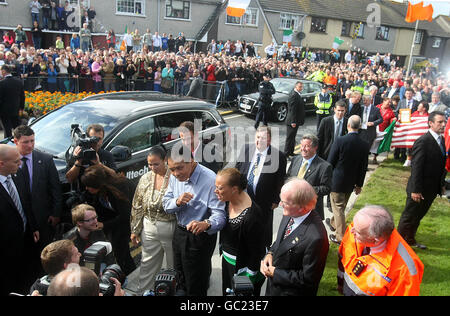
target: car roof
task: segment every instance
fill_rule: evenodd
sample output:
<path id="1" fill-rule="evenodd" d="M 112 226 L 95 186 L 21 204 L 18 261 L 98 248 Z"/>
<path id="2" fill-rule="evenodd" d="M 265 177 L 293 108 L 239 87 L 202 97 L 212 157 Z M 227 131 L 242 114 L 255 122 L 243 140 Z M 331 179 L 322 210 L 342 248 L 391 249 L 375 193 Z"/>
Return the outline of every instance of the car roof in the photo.
<path id="1" fill-rule="evenodd" d="M 160 112 L 161 110 L 168 111 L 184 111 L 194 109 L 200 109 L 205 110 L 214 109 L 215 106 L 199 99 L 159 93 L 157 92 L 121 92 L 117 93 L 111 93 L 92 96 L 76 102 L 67 105 L 65 106 L 84 107 L 88 107 L 92 111 L 96 111 L 100 113 L 106 113 L 119 119 L 132 115 L 139 115 L 143 112 Z"/>

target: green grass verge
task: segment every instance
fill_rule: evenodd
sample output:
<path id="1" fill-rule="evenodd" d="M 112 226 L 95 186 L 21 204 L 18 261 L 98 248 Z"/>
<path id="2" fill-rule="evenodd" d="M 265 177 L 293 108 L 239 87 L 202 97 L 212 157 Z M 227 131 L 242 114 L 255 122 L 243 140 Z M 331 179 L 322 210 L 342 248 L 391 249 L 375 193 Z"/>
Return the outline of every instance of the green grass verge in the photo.
<path id="1" fill-rule="evenodd" d="M 427 250 L 414 249 L 424 264 L 424 273 L 420 296 L 450 296 L 450 213 L 450 202 L 445 198 L 437 197 L 429 211 L 422 221 L 415 238 L 420 242 L 428 246 Z M 406 186 L 410 173 L 410 168 L 404 168 L 400 162 L 388 158 L 374 172 L 364 187 L 353 208 L 347 217 L 347 223 L 351 222 L 355 212 L 368 204 L 383 205 L 392 213 L 397 226 L 406 202 Z M 325 296 L 334 296 L 339 295 L 336 289 L 337 253 L 338 246 L 330 242 L 330 249 L 324 274 L 319 289 L 318 295 Z"/>

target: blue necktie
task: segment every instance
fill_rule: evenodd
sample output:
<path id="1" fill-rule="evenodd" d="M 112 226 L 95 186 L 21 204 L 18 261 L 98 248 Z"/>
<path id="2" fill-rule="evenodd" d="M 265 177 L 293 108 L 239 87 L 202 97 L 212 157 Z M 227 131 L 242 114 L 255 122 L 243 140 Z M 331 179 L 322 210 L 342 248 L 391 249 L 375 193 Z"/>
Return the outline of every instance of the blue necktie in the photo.
<path id="1" fill-rule="evenodd" d="M 258 167 L 260 162 L 261 154 L 259 153 L 258 152 L 257 157 L 255 164 L 254 164 L 248 177 L 248 188 L 252 188 L 250 189 L 254 192 L 253 188 L 255 175 L 256 175 L 256 171 Z"/>

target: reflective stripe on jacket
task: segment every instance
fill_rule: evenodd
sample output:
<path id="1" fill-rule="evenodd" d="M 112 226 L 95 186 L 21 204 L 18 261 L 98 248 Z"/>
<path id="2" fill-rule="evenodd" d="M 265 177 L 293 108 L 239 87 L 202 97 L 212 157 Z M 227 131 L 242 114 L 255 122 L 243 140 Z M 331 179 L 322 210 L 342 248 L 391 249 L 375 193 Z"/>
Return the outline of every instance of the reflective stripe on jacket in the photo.
<path id="1" fill-rule="evenodd" d="M 314 105 L 318 108 L 316 111 L 317 114 L 328 114 L 330 113 L 329 110 L 331 108 L 332 102 L 332 98 L 330 94 L 326 94 L 325 96 L 320 93 L 318 94 L 317 94 L 314 101 Z"/>
<path id="2" fill-rule="evenodd" d="M 420 284 L 422 280 L 424 268 L 423 264 L 419 258 L 411 248 L 404 240 L 395 228 L 387 242 L 385 249 L 378 253 L 371 253 L 363 256 L 364 246 L 356 241 L 354 235 L 350 232 L 353 226 L 353 222 L 347 229 L 340 246 L 339 251 L 339 263 L 338 280 L 345 282 L 343 294 L 350 295 L 383 296 L 418 296 L 420 291 Z"/>

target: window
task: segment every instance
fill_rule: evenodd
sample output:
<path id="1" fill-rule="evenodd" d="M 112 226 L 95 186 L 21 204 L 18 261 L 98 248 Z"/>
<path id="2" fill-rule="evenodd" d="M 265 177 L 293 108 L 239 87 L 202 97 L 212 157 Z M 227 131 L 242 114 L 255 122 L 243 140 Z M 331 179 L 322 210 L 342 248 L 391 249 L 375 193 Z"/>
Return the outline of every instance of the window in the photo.
<path id="1" fill-rule="evenodd" d="M 313 17 L 312 20 L 311 24 L 311 28 L 310 32 L 319 33 L 326 33 L 327 19 L 323 18 L 317 18 Z"/>
<path id="2" fill-rule="evenodd" d="M 189 19 L 190 19 L 190 1 L 172 0 L 166 0 L 166 18 Z"/>
<path id="3" fill-rule="evenodd" d="M 210 128 L 215 127 L 219 125 L 212 115 L 210 113 L 201 111 L 203 112 L 196 112 L 194 113 L 195 119 L 201 119 L 202 121 L 202 131 L 207 129 Z"/>
<path id="4" fill-rule="evenodd" d="M 432 40 L 432 48 L 439 48 L 441 44 L 441 38 L 437 37 L 434 37 Z"/>
<path id="5" fill-rule="evenodd" d="M 164 142 L 168 142 L 179 138 L 178 132 L 178 128 L 180 124 L 186 121 L 194 121 L 194 112 L 174 112 L 176 113 L 164 114 L 157 117 L 157 121 L 160 131 L 161 140 L 164 144 Z"/>
<path id="6" fill-rule="evenodd" d="M 253 26 L 257 26 L 258 24 L 258 9 L 256 8 L 247 8 L 247 9 L 245 13 L 242 17 L 242 18 L 230 16 L 226 15 L 226 24 L 245 25 Z"/>
<path id="7" fill-rule="evenodd" d="M 389 27 L 383 26 L 379 26 L 381 27 L 377 27 L 376 34 L 375 40 L 383 40 L 388 41 L 389 39 Z"/>
<path id="8" fill-rule="evenodd" d="M 348 21 L 343 21 L 341 32 L 341 36 L 350 36 L 351 30 L 352 22 Z"/>
<path id="9" fill-rule="evenodd" d="M 133 15 L 144 15 L 145 13 L 145 0 L 116 0 L 116 13 L 120 14 Z"/>
<path id="10" fill-rule="evenodd" d="M 69 2 L 72 6 L 77 7 L 79 3 L 82 6 L 80 7 L 89 8 L 90 6 L 90 0 L 69 0 Z"/>
<path id="11" fill-rule="evenodd" d="M 415 37 L 414 42 L 416 44 L 421 44 L 422 42 L 423 35 L 423 31 L 419 30 L 418 30 Z"/>
<path id="12" fill-rule="evenodd" d="M 300 21 L 300 16 L 298 15 L 289 14 L 285 13 L 281 13 L 280 16 L 280 29 L 286 30 L 291 29 L 292 29 L 295 31 L 298 29 Z"/>
<path id="13" fill-rule="evenodd" d="M 121 145 L 129 147 L 132 153 L 138 152 L 143 150 L 148 149 L 152 146 L 157 144 L 159 139 L 158 135 L 155 132 L 154 121 L 153 117 L 146 117 L 130 124 L 117 135 L 105 149 L 109 151 L 117 145 Z"/>
<path id="14" fill-rule="evenodd" d="M 6 0 L 0 0 L 0 5 L 7 5 L 7 4 Z"/>

